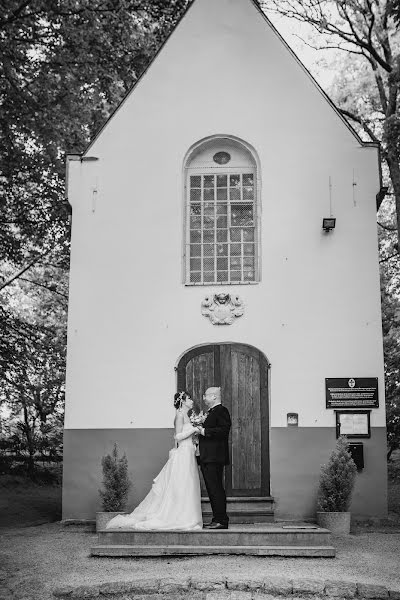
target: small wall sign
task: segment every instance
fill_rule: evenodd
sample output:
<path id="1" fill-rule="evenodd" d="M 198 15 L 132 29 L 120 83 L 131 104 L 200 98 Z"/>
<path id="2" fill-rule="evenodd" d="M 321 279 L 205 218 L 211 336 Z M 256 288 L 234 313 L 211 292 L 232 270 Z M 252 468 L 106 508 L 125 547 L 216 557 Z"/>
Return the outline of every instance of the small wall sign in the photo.
<path id="1" fill-rule="evenodd" d="M 363 411 L 336 411 L 336 436 L 345 435 L 349 437 L 364 438 L 369 438 L 371 434 L 370 431 L 370 410 Z"/>
<path id="2" fill-rule="evenodd" d="M 326 398 L 326 408 L 330 409 L 341 408 L 379 408 L 378 389 L 378 378 L 325 378 Z"/>
<path id="3" fill-rule="evenodd" d="M 297 427 L 298 425 L 298 413 L 287 413 L 287 425 L 292 427 L 295 426 Z"/>

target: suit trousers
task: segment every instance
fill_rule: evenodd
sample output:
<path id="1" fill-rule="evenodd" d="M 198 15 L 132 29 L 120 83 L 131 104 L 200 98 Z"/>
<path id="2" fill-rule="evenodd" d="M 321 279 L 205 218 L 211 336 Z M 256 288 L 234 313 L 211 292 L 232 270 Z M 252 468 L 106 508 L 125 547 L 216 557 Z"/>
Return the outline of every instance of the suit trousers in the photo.
<path id="1" fill-rule="evenodd" d="M 213 514 L 212 521 L 220 523 L 227 526 L 229 519 L 226 512 L 226 496 L 223 484 L 223 475 L 224 465 L 219 463 L 201 463 L 200 465 L 210 502 Z"/>

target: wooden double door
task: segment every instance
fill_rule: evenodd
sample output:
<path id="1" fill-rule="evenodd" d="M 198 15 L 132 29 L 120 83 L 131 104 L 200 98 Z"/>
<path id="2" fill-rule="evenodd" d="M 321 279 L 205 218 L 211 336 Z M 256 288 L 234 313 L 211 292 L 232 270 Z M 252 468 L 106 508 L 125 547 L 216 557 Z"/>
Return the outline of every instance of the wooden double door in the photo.
<path id="1" fill-rule="evenodd" d="M 269 496 L 269 426 L 268 403 L 268 363 L 264 355 L 254 347 L 241 344 L 225 343 L 205 345 L 189 350 L 180 360 L 178 366 L 178 390 L 186 389 L 191 395 L 195 403 L 194 410 L 207 410 L 203 402 L 203 394 L 208 387 L 216 386 L 221 387 L 222 404 L 228 408 L 232 419 L 232 426 L 229 438 L 230 454 L 230 464 L 225 470 L 225 488 L 228 497 L 262 497 Z M 202 481 L 202 496 L 207 495 Z"/>

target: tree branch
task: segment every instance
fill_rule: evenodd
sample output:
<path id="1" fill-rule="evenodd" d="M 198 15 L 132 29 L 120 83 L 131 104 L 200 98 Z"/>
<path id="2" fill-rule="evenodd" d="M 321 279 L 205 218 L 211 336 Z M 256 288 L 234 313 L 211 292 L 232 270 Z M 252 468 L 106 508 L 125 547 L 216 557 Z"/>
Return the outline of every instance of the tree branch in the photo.
<path id="1" fill-rule="evenodd" d="M 369 126 L 367 125 L 366 121 L 359 116 L 345 109 L 341 109 L 339 108 L 340 111 L 343 115 L 360 124 L 368 135 L 370 136 L 371 140 L 375 142 L 380 144 L 380 141 Z"/>
<path id="2" fill-rule="evenodd" d="M 389 227 L 383 224 L 378 221 L 377 220 L 377 224 L 384 229 L 388 231 L 397 231 L 397 228 L 395 227 Z"/>
<path id="3" fill-rule="evenodd" d="M 387 257 L 383 258 L 380 261 L 379 259 L 379 264 L 389 261 L 391 259 L 396 257 L 399 258 L 399 253 L 398 251 L 393 254 Z"/>

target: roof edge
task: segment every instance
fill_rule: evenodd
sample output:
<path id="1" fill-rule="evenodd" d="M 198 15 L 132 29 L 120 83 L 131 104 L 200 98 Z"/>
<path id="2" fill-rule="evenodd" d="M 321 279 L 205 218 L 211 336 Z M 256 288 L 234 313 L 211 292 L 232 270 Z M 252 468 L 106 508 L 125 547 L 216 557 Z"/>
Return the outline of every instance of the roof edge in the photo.
<path id="1" fill-rule="evenodd" d="M 270 27 L 292 55 L 314 84 L 319 92 L 322 94 L 346 126 L 354 136 L 361 146 L 374 145 L 378 144 L 375 142 L 364 142 L 360 137 L 358 133 L 341 113 L 340 110 L 333 101 L 323 89 L 309 70 L 299 58 L 293 49 L 289 45 L 276 28 L 264 12 L 259 4 L 257 0 L 250 0 Z"/>
<path id="2" fill-rule="evenodd" d="M 159 48 L 150 61 L 148 65 L 126 93 L 101 126 L 93 138 L 82 152 L 83 157 L 97 140 L 108 123 L 122 106 L 148 71 L 172 35 L 190 10 L 195 1 L 196 0 L 191 0 L 189 4 L 169 33 L 161 44 Z"/>
<path id="3" fill-rule="evenodd" d="M 320 93 L 330 105 L 344 124 L 362 147 L 373 146 L 380 148 L 380 144 L 376 142 L 363 141 L 357 132 L 349 122 L 342 114 L 340 110 L 333 101 L 323 89 L 308 69 L 289 45 L 263 11 L 257 0 L 249 0 L 261 15 L 268 25 L 290 53 L 312 82 Z M 168 34 L 147 66 L 138 78 L 133 84 L 107 118 L 92 139 L 81 153 L 82 158 L 95 143 L 109 122 L 125 102 L 148 71 L 174 32 L 189 12 L 196 0 L 191 0 L 190 4 L 180 17 L 175 25 Z"/>

